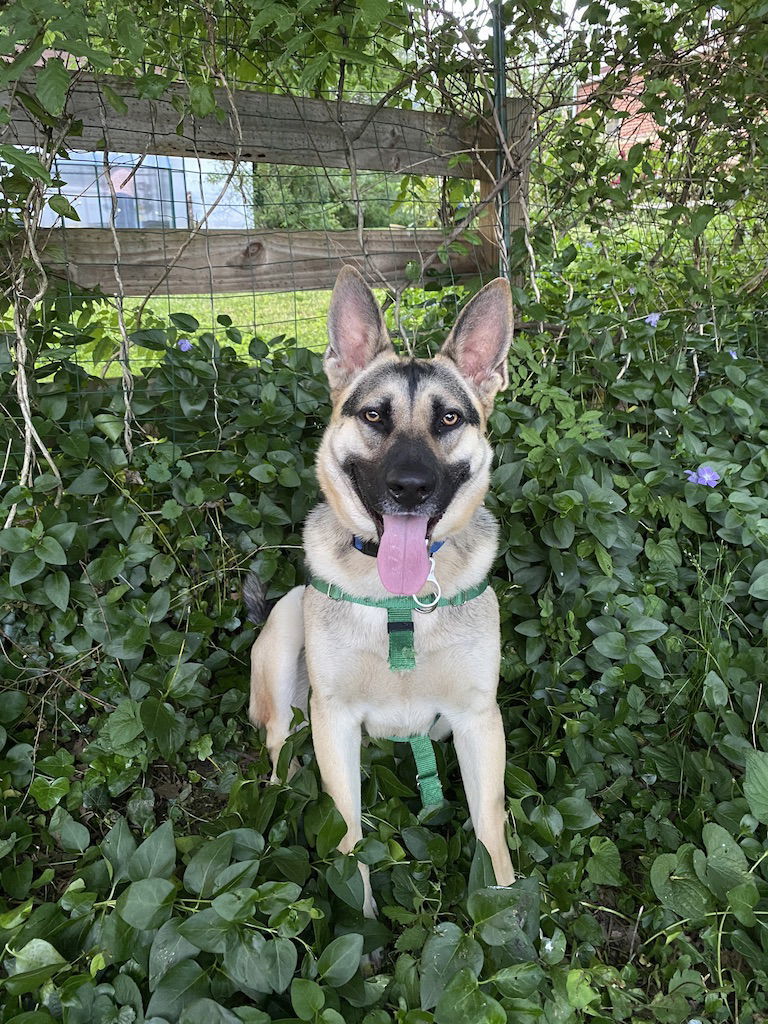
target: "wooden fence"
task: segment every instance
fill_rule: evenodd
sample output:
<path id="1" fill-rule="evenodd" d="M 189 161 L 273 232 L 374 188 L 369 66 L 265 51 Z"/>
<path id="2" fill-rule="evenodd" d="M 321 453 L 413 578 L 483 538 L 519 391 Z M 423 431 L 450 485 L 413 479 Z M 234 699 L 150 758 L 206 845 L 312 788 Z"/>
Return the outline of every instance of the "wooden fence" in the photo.
<path id="1" fill-rule="evenodd" d="M 180 116 L 186 102 L 186 87 L 173 85 L 159 99 L 139 98 L 133 81 L 79 74 L 74 79 L 64 116 L 72 122 L 66 145 L 73 151 L 149 154 L 328 168 L 348 168 L 352 152 L 356 170 L 478 179 L 487 196 L 496 162 L 497 140 L 475 124 L 450 115 L 353 103 L 339 103 L 246 91 L 217 90 L 217 99 L 228 118 Z M 495 220 L 491 204 L 474 225 L 480 240 L 446 256 L 444 249 L 448 229 L 391 228 L 325 232 L 246 229 L 118 229 L 120 252 L 118 261 L 112 229 L 66 227 L 47 231 L 44 244 L 45 262 L 78 288 L 99 288 L 109 295 L 116 292 L 116 264 L 125 296 L 145 295 L 160 286 L 168 294 L 230 293 L 248 291 L 289 291 L 330 287 L 341 265 L 353 263 L 374 283 L 405 284 L 409 266 L 445 268 L 448 260 L 454 278 L 494 274 L 498 256 Z M 23 146 L 46 146 L 48 134 L 21 103 L 14 103 L 8 140 Z M 523 101 L 511 100 L 508 106 L 509 146 L 525 155 L 530 128 L 530 112 Z M 527 159 L 522 159 L 519 179 L 511 181 L 510 221 L 513 228 L 521 222 L 520 198 L 527 187 Z M 105 85 L 122 99 L 121 113 L 105 98 Z"/>

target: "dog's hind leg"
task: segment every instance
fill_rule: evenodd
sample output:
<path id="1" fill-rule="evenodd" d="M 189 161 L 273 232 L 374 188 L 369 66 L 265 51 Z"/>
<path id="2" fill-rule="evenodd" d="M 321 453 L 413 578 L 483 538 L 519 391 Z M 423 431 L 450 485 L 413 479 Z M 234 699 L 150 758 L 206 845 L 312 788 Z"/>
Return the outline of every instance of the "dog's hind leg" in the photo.
<path id="1" fill-rule="evenodd" d="M 278 781 L 277 766 L 281 750 L 290 732 L 294 708 L 299 708 L 306 716 L 308 704 L 308 683 L 303 650 L 304 645 L 303 600 L 304 587 L 295 587 L 276 604 L 251 650 L 251 674 L 249 716 L 254 726 L 263 725 L 266 730 L 266 742 L 273 768 L 272 781 Z M 288 774 L 293 774 L 299 766 L 293 761 Z"/>

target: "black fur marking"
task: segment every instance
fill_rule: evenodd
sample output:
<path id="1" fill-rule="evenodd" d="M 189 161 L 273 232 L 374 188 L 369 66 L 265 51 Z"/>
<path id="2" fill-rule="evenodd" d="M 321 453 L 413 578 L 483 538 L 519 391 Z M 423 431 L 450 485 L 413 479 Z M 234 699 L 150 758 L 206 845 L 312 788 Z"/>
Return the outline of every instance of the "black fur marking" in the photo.
<path id="1" fill-rule="evenodd" d="M 436 366 L 430 362 L 411 360 L 396 364 L 393 369 L 398 377 L 404 378 L 407 382 L 411 403 L 413 403 L 417 392 L 421 383 L 436 376 Z"/>
<path id="2" fill-rule="evenodd" d="M 473 426 L 479 426 L 480 420 L 476 410 L 469 402 L 457 402 L 451 405 L 443 402 L 441 398 L 433 397 L 433 415 L 432 430 L 435 435 L 439 437 L 447 434 L 461 426 L 463 421 Z M 453 426 L 447 426 L 442 423 L 442 419 L 448 412 L 458 412 L 463 419 Z"/>
<path id="3" fill-rule="evenodd" d="M 432 381 L 439 383 L 456 402 L 464 415 L 466 422 L 476 425 L 480 425 L 480 418 L 471 402 L 467 391 L 449 370 L 434 362 L 421 360 L 408 360 L 400 362 L 389 362 L 382 366 L 359 382 L 343 405 L 341 411 L 344 416 L 356 416 L 364 406 L 366 396 L 389 379 L 404 380 L 407 385 L 411 402 L 413 402 L 419 389 L 424 383 Z"/>
<path id="4" fill-rule="evenodd" d="M 390 374 L 392 367 L 390 363 L 379 368 L 377 372 L 365 377 L 354 389 L 341 408 L 342 415 L 353 417 L 357 415 L 362 407 L 366 396 L 380 384 Z"/>
<path id="5" fill-rule="evenodd" d="M 448 477 L 454 493 L 470 478 L 470 462 L 462 462 L 448 466 Z"/>
<path id="6" fill-rule="evenodd" d="M 391 406 L 391 400 L 387 398 L 377 406 L 363 406 L 357 414 L 363 424 L 383 435 L 387 435 L 392 431 Z M 375 422 L 370 422 L 365 415 L 369 411 L 376 411 L 380 417 L 379 421 Z"/>
<path id="7" fill-rule="evenodd" d="M 242 590 L 242 596 L 246 607 L 248 619 L 255 624 L 262 624 L 266 619 L 277 601 L 266 599 L 267 588 L 255 573 L 251 572 L 246 576 Z"/>

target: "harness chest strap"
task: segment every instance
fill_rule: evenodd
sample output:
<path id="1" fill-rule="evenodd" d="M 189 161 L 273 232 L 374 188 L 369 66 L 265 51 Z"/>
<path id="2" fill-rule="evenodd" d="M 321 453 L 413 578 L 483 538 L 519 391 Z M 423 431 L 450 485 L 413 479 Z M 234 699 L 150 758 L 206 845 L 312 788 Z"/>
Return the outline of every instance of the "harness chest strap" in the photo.
<path id="1" fill-rule="evenodd" d="M 408 596 L 379 599 L 359 597 L 349 594 L 335 584 L 329 583 L 317 577 L 313 577 L 310 581 L 311 586 L 332 600 L 344 601 L 369 607 L 380 608 L 387 611 L 387 626 L 389 641 L 389 668 L 395 671 L 405 671 L 415 668 L 415 661 L 413 613 L 425 611 L 412 596 Z M 488 587 L 487 579 L 471 588 L 460 591 L 451 597 L 441 597 L 436 601 L 429 596 L 421 600 L 422 605 L 428 605 L 430 611 L 436 607 L 455 607 L 460 606 L 482 594 Z"/>
<path id="2" fill-rule="evenodd" d="M 397 671 L 412 670 L 415 666 L 413 611 L 425 612 L 411 596 L 380 599 L 364 598 L 348 594 L 335 584 L 313 577 L 309 584 L 330 599 L 344 601 L 370 607 L 381 608 L 387 611 L 387 626 L 389 642 L 388 661 L 390 669 Z M 417 777 L 422 803 L 425 807 L 440 804 L 444 798 L 437 770 L 434 748 L 428 734 L 407 737 L 388 737 L 393 741 L 410 743 L 417 769 Z M 441 597 L 434 602 L 434 596 L 423 599 L 422 603 L 429 606 L 428 611 L 435 607 L 458 607 L 484 593 L 489 581 L 485 580 L 474 587 L 466 589 L 449 598 Z"/>

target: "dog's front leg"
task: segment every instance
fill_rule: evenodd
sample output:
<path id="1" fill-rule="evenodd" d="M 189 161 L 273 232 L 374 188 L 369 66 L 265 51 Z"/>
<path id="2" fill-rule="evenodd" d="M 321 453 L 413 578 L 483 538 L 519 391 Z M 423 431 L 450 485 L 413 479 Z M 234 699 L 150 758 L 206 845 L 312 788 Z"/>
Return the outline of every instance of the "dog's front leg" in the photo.
<path id="1" fill-rule="evenodd" d="M 505 834 L 506 811 L 505 805 L 504 777 L 506 761 L 506 747 L 502 721 L 496 702 L 483 713 L 462 716 L 454 725 L 454 742 L 476 837 L 488 850 L 498 885 L 511 885 L 515 878 Z"/>
<path id="2" fill-rule="evenodd" d="M 325 790 L 331 797 L 347 825 L 347 832 L 337 846 L 341 853 L 349 854 L 362 837 L 361 818 L 361 789 L 360 770 L 361 723 L 337 703 L 331 704 L 313 693 L 310 701 L 312 735 L 315 754 Z M 376 916 L 376 907 L 371 888 L 368 866 L 358 862 L 364 886 L 363 914 L 371 919 Z"/>

